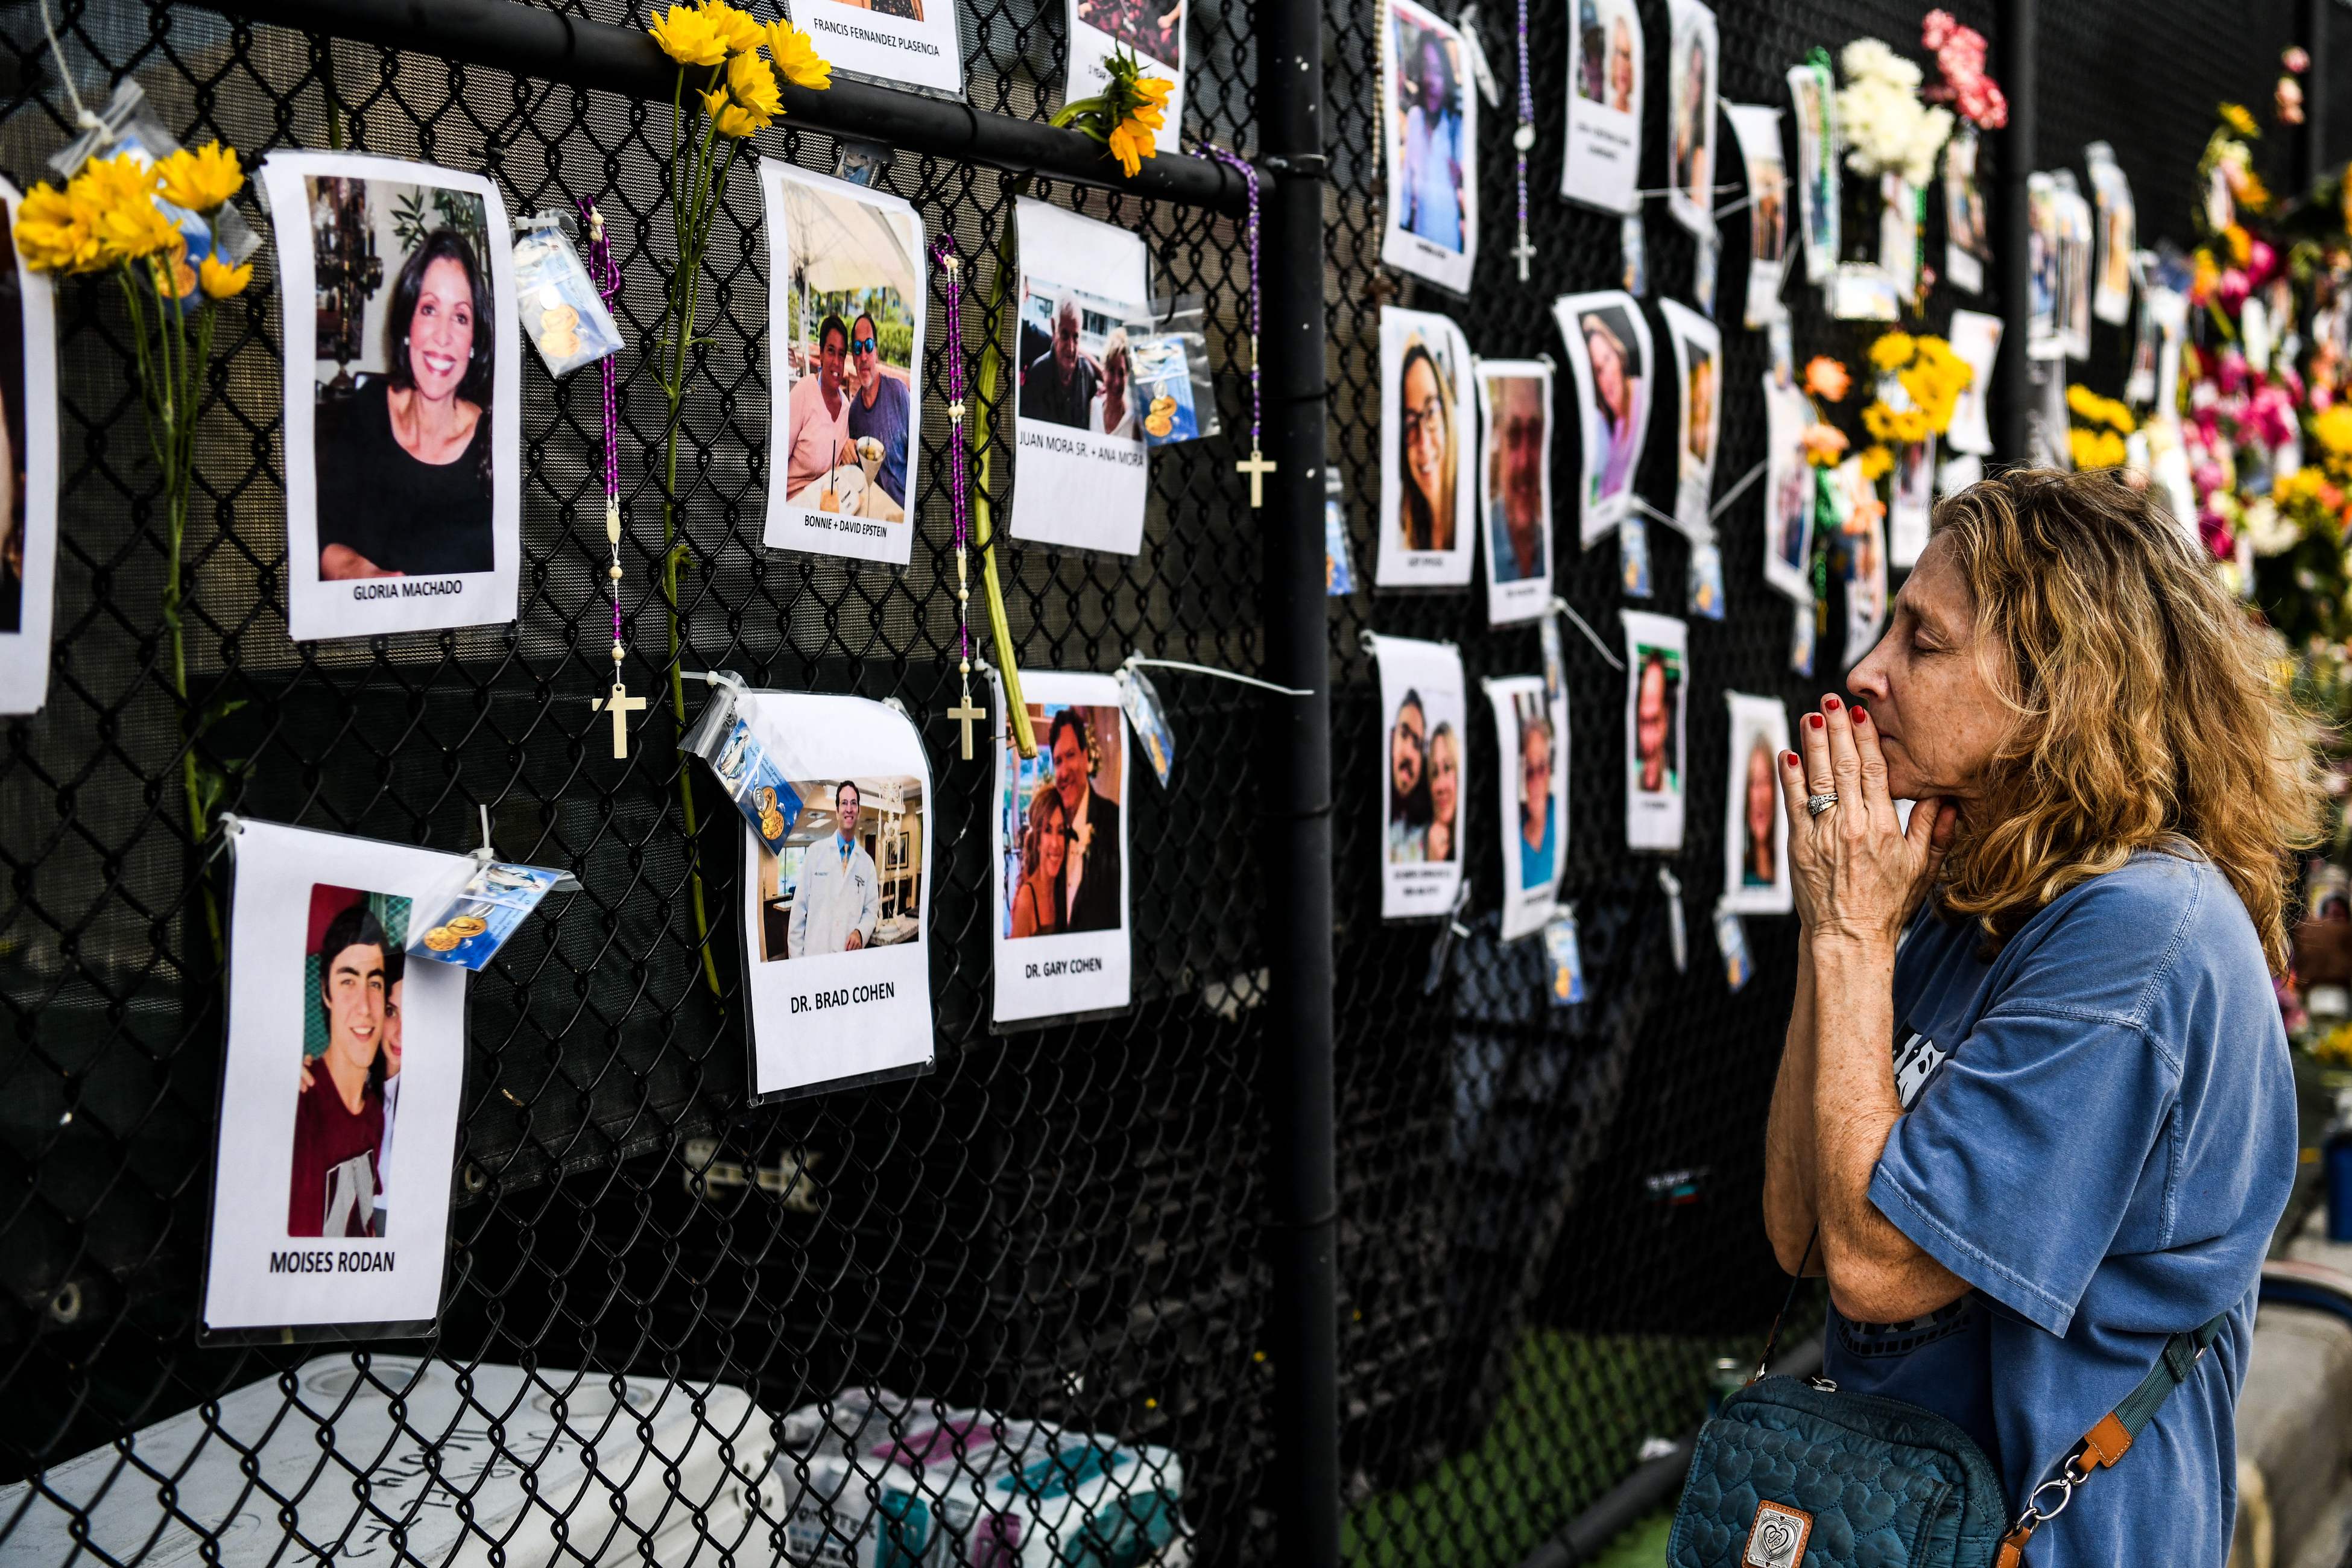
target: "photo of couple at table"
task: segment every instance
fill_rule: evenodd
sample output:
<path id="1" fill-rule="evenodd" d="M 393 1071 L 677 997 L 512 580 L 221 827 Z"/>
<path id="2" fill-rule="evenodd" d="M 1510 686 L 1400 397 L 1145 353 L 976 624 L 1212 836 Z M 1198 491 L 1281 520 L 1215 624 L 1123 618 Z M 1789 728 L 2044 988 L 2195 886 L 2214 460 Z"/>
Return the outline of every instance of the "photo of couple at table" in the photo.
<path id="1" fill-rule="evenodd" d="M 782 414 L 776 426 L 765 541 L 770 546 L 901 563 L 909 560 L 913 530 L 908 524 L 919 455 L 920 400 L 917 375 L 923 348 L 921 225 L 909 205 L 899 199 L 771 161 L 761 163 L 772 240 L 771 354 Z"/>
<path id="2" fill-rule="evenodd" d="M 1032 1022 L 1124 1007 L 1130 1002 L 1129 888 L 1126 810 L 1129 802 L 1129 752 L 1116 677 L 1030 670 L 1021 678 L 1038 753 L 1024 760 L 1013 742 L 1001 687 L 994 692 L 996 806 L 992 834 L 996 864 L 993 1019 L 996 1023 Z"/>

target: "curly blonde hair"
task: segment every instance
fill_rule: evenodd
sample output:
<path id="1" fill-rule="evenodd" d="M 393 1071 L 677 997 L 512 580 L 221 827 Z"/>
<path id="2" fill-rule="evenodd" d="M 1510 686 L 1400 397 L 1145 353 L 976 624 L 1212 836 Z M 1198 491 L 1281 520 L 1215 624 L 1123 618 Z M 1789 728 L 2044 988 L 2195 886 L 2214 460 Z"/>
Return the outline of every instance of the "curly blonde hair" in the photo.
<path id="1" fill-rule="evenodd" d="M 2295 852 L 2316 841 L 2323 795 L 2315 753 L 2315 727 L 2273 677 L 2276 644 L 2224 593 L 2163 504 L 2114 470 L 2075 473 L 2014 469 L 1946 498 L 1936 510 L 1932 537 L 1947 546 L 1973 595 L 1982 646 L 2006 650 L 2011 665 L 1994 680 L 2017 723 L 1989 765 L 1981 808 L 1962 823 L 1945 865 L 1938 894 L 1947 911 L 1974 920 L 1995 948 L 2071 886 L 2121 867 L 2137 850 L 2192 847 L 2226 877 L 2251 916 L 2274 974 L 2288 966 L 2287 915 Z"/>

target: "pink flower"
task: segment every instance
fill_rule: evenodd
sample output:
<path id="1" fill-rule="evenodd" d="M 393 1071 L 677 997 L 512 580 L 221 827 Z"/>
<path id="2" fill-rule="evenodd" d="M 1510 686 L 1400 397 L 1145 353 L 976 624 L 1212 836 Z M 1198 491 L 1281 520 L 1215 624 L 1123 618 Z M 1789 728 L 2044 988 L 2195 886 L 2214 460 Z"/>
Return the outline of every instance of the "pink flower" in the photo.
<path id="1" fill-rule="evenodd" d="M 2294 401 L 2282 386 L 2266 385 L 2255 393 L 2249 405 L 2247 423 L 2266 445 L 2277 446 L 2290 439 L 2295 432 L 2295 408 Z"/>
<path id="2" fill-rule="evenodd" d="M 2223 471 L 2219 464 L 2209 459 L 2197 465 L 2191 471 L 2192 487 L 2200 497 L 2210 496 L 2225 483 Z"/>
<path id="3" fill-rule="evenodd" d="M 2299 75 L 2307 70 L 2310 65 L 2310 58 L 2306 50 L 2300 46 L 2291 46 L 2283 52 L 2281 58 L 2283 67 L 2289 72 Z"/>
<path id="4" fill-rule="evenodd" d="M 2200 537 L 2212 558 L 2218 561 L 2228 561 L 2235 557 L 2234 540 L 2225 520 L 2210 510 L 2200 514 L 2199 521 Z"/>
<path id="5" fill-rule="evenodd" d="M 2263 239 L 2256 237 L 2250 240 L 2248 262 L 2245 268 L 2251 281 L 2257 285 L 2268 279 L 2275 271 L 2278 258 L 2274 248 Z"/>
<path id="6" fill-rule="evenodd" d="M 2303 90 L 2300 84 L 2291 76 L 2281 76 L 2275 85 L 2273 105 L 2275 117 L 2282 124 L 2299 125 L 2305 122 L 2305 116 Z"/>
<path id="7" fill-rule="evenodd" d="M 2239 268 L 2230 268 L 2221 273 L 2217 285 L 2217 297 L 2224 310 L 2233 314 L 2237 312 L 2250 294 L 2252 284 L 2246 273 Z"/>
<path id="8" fill-rule="evenodd" d="M 1929 11 L 1923 21 L 1922 40 L 1924 47 L 1932 51 L 1939 51 L 1958 27 L 1957 21 L 1948 12 L 1939 8 Z"/>

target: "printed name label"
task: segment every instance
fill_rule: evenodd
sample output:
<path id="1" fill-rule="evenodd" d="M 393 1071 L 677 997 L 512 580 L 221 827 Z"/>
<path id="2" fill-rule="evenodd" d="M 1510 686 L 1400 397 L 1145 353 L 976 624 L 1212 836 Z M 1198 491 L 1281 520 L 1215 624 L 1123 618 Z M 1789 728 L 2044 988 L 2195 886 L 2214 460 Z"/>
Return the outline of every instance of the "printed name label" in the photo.
<path id="1" fill-rule="evenodd" d="M 879 982 L 791 996 L 790 1013 L 802 1014 L 895 998 L 895 982 Z"/>
<path id="2" fill-rule="evenodd" d="M 353 600 L 362 602 L 404 597 L 461 595 L 467 589 L 462 576 L 435 579 L 382 579 L 362 581 L 354 584 L 352 590 Z"/>
<path id="3" fill-rule="evenodd" d="M 276 1274 L 368 1273 L 393 1271 L 395 1255 L 393 1251 L 352 1251 L 306 1250 L 270 1252 L 268 1272 Z"/>

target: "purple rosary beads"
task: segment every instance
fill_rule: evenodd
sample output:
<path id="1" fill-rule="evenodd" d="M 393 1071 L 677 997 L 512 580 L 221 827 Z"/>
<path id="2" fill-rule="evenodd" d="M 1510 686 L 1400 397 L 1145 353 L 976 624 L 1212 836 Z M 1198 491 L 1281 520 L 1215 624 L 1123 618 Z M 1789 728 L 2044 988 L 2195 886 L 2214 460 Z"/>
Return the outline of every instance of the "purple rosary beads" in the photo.
<path id="1" fill-rule="evenodd" d="M 951 453 L 949 466 L 952 530 L 958 581 L 958 644 L 961 700 L 948 714 L 962 725 L 961 755 L 965 761 L 973 758 L 972 723 L 985 721 L 985 712 L 972 704 L 970 689 L 971 658 L 969 558 L 970 527 L 966 384 L 961 333 L 962 285 L 961 262 L 952 236 L 942 232 L 931 246 L 931 258 L 943 273 L 949 325 L 946 352 Z"/>
<path id="2" fill-rule="evenodd" d="M 1202 148 L 1208 156 L 1238 172 L 1244 180 L 1248 196 L 1248 216 L 1244 237 L 1249 267 L 1249 285 L 1246 319 L 1250 341 L 1250 374 L 1252 403 L 1250 457 L 1235 462 L 1236 470 L 1249 476 L 1252 509 L 1262 508 L 1264 476 L 1276 471 L 1278 465 L 1262 456 L 1262 395 L 1259 357 L 1260 308 L 1259 264 L 1260 195 L 1255 168 L 1248 162 L 1212 142 Z"/>

